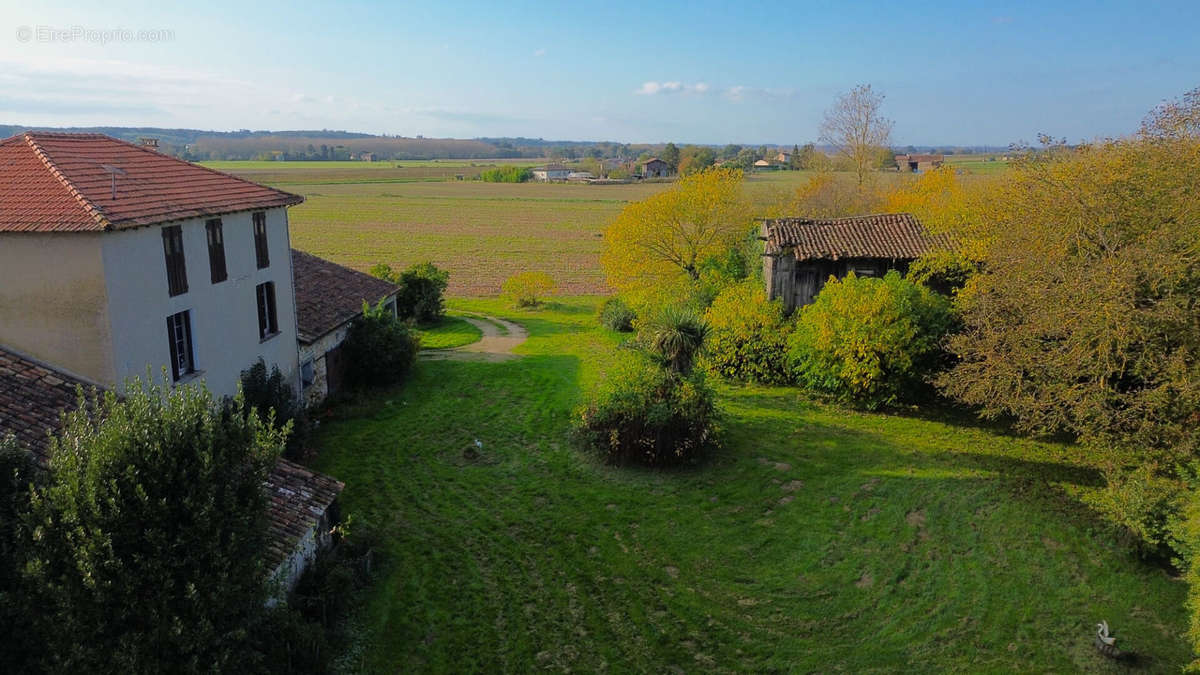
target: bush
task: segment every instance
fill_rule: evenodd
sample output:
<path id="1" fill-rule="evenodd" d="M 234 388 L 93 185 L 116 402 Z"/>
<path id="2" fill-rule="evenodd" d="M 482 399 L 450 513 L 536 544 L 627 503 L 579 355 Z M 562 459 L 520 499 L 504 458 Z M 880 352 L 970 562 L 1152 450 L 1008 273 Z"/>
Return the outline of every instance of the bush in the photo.
<path id="1" fill-rule="evenodd" d="M 656 367 L 643 357 L 625 362 L 608 378 L 591 404 L 579 410 L 575 433 L 586 445 L 598 452 L 605 461 L 616 464 L 635 463 L 653 466 L 664 466 L 695 460 L 703 450 L 714 442 L 716 430 L 714 396 L 700 371 L 684 376 L 669 370 Z"/>
<path id="2" fill-rule="evenodd" d="M 788 356 L 794 376 L 799 383 L 815 391 L 830 394 L 840 400 L 860 404 L 871 409 L 896 403 L 926 389 L 926 380 L 942 363 L 941 341 L 953 324 L 948 299 L 905 279 L 893 270 L 883 278 L 858 278 L 852 273 L 842 280 L 831 280 L 818 295 L 815 302 L 801 310 L 789 342 Z"/>
<path id="3" fill-rule="evenodd" d="M 223 406 L 202 386 L 143 383 L 135 379 L 127 383 L 123 400 L 112 392 L 81 402 L 78 409 L 65 415 L 61 433 L 51 440 L 49 479 L 33 494 L 30 520 L 37 534 L 32 539 L 28 583 L 38 588 L 40 609 L 35 615 L 48 671 L 57 672 L 194 672 L 200 670 L 245 672 L 255 658 L 248 630 L 260 615 L 266 598 L 263 556 L 267 541 L 267 496 L 261 487 L 284 442 L 286 432 L 268 427 L 252 412 L 245 412 L 240 397 Z"/>
<path id="4" fill-rule="evenodd" d="M 419 346 L 419 338 L 410 328 L 386 311 L 382 303 L 372 308 L 364 302 L 363 315 L 355 320 L 342 346 L 344 356 L 346 360 L 346 376 L 349 383 L 359 387 L 393 385 L 403 381 L 413 366 Z"/>
<path id="5" fill-rule="evenodd" d="M 533 175 L 532 171 L 529 167 L 507 166 L 484 170 L 480 175 L 481 180 L 487 182 L 510 183 L 520 183 L 532 179 Z"/>
<path id="6" fill-rule="evenodd" d="M 621 332 L 629 332 L 633 330 L 633 322 L 636 317 L 635 312 L 618 297 L 610 297 L 603 302 L 598 311 L 598 319 L 601 325 L 611 330 Z"/>
<path id="7" fill-rule="evenodd" d="M 255 364 L 241 373 L 241 385 L 247 411 L 254 410 L 263 421 L 270 419 L 273 410 L 275 423 L 280 428 L 290 421 L 292 426 L 284 453 L 290 458 L 296 458 L 302 451 L 307 438 L 308 424 L 303 408 L 297 401 L 295 393 L 289 383 L 284 379 L 276 365 L 269 372 L 263 360 L 259 359 Z"/>
<path id="8" fill-rule="evenodd" d="M 748 281 L 728 288 L 716 298 L 705 314 L 705 320 L 711 330 L 703 353 L 702 363 L 710 372 L 727 378 L 778 384 L 790 382 L 791 376 L 787 358 L 787 338 L 793 327 L 785 316 L 780 301 L 766 301 L 765 293 L 758 281 Z"/>
<path id="9" fill-rule="evenodd" d="M 519 307 L 533 307 L 539 305 L 541 301 L 541 297 L 553 291 L 555 287 L 553 279 L 547 274 L 543 272 L 522 272 L 507 279 L 502 286 L 502 296 Z"/>
<path id="10" fill-rule="evenodd" d="M 401 273 L 394 272 L 389 265 L 382 263 L 372 266 L 369 271 L 371 275 L 390 282 L 400 287 L 397 296 L 397 316 L 403 320 L 413 320 L 421 324 L 430 324 L 439 321 L 444 314 L 444 293 L 448 285 L 449 272 L 440 269 L 431 262 L 423 262 L 411 266 Z"/>
<path id="11" fill-rule="evenodd" d="M 0 642 L 0 662 L 10 672 L 23 672 L 32 669 L 34 659 L 40 656 L 31 619 L 37 609 L 37 604 L 20 576 L 28 553 L 26 524 L 30 513 L 30 485 L 43 477 L 32 459 L 32 454 L 11 436 L 0 436 L 0 632 L 4 637 Z"/>

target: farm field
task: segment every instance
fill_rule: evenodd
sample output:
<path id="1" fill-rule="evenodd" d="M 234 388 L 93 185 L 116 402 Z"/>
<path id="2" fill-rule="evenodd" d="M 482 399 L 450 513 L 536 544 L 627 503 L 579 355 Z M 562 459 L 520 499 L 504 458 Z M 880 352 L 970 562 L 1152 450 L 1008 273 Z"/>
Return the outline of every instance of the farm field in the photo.
<path id="1" fill-rule="evenodd" d="M 1004 160 L 1005 153 L 993 153 L 991 154 L 949 155 L 945 158 L 946 164 L 958 169 L 964 170 L 973 174 L 990 175 L 1003 172 L 1008 169 L 1008 161 Z"/>
<path id="2" fill-rule="evenodd" d="M 363 271 L 382 261 L 397 269 L 426 259 L 450 271 L 450 296 L 485 296 L 497 294 L 504 279 L 523 270 L 545 271 L 556 280 L 560 294 L 572 295 L 607 292 L 599 262 L 603 229 L 629 202 L 640 200 L 669 187 L 669 183 L 598 185 L 523 183 L 511 184 L 448 180 L 433 175 L 423 178 L 393 176 L 386 163 L 340 162 L 214 162 L 207 165 L 305 196 L 306 202 L 289 210 L 293 246 Z M 783 202 L 812 174 L 808 172 L 771 172 L 747 176 L 747 192 L 762 208 Z M 403 171 L 462 171 L 440 167 L 408 167 Z M 908 179 L 898 174 L 880 174 L 881 183 Z"/>
<path id="3" fill-rule="evenodd" d="M 649 672 L 1120 672 L 1093 649 L 1094 624 L 1104 618 L 1120 633 L 1120 647 L 1137 652 L 1139 672 L 1177 671 L 1188 659 L 1184 583 L 1128 554 L 1077 499 L 1102 484 L 1098 471 L 1079 447 L 1014 437 L 947 413 L 912 415 L 862 413 L 812 401 L 794 388 L 718 385 L 726 444 L 704 464 L 683 470 L 649 471 L 608 467 L 570 445 L 571 414 L 619 352 L 621 337 L 595 325 L 595 298 L 563 298 L 537 311 L 513 311 L 497 300 L 452 300 L 451 308 L 519 321 L 531 331 L 518 360 L 503 362 L 421 361 L 408 384 L 333 408 L 316 433 L 316 468 L 346 481 L 342 512 L 355 526 L 377 532 L 386 566 L 354 624 L 359 639 L 342 657 L 343 669 L 358 672 L 522 672 L 531 670 Z"/>

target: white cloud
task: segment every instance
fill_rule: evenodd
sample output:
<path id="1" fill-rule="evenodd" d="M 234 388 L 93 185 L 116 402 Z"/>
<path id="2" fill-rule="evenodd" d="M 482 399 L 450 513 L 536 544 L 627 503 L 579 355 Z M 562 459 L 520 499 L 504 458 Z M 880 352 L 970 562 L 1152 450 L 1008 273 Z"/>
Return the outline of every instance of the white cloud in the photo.
<path id="1" fill-rule="evenodd" d="M 710 85 L 704 82 L 698 82 L 694 84 L 688 84 L 677 81 L 666 81 L 662 82 L 654 81 L 646 81 L 634 93 L 641 95 L 649 95 L 679 93 L 685 93 L 704 94 L 710 90 Z"/>

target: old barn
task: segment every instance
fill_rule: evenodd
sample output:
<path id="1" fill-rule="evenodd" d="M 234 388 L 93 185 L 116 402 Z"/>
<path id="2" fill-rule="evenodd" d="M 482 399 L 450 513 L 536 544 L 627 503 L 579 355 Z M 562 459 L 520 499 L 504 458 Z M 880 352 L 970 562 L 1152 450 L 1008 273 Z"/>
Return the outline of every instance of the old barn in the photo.
<path id="1" fill-rule="evenodd" d="M 765 243 L 763 268 L 768 299 L 780 299 L 788 312 L 811 303 L 830 277 L 841 279 L 852 271 L 858 276 L 882 276 L 890 269 L 906 272 L 911 262 L 925 253 L 947 244 L 944 237 L 929 234 L 912 214 L 877 214 L 833 219 L 781 218 L 762 221 L 761 238 Z"/>

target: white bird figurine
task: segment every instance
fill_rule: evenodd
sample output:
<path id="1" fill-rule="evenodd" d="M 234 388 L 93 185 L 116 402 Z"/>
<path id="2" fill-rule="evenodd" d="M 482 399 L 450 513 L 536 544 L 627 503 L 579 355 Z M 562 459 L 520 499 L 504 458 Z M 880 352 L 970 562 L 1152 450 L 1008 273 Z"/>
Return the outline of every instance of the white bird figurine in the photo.
<path id="1" fill-rule="evenodd" d="M 1108 625 L 1106 621 L 1103 621 L 1097 625 L 1098 631 L 1098 638 L 1105 646 L 1113 646 L 1115 643 L 1115 637 L 1110 637 Z"/>
<path id="2" fill-rule="evenodd" d="M 1106 657 L 1118 660 L 1125 660 L 1128 656 L 1115 646 L 1115 637 L 1110 636 L 1110 630 L 1106 621 L 1097 624 L 1097 635 L 1093 644 L 1099 652 Z"/>
<path id="3" fill-rule="evenodd" d="M 483 444 L 482 443 L 479 439 L 475 439 L 475 444 L 477 448 L 482 449 Z"/>

